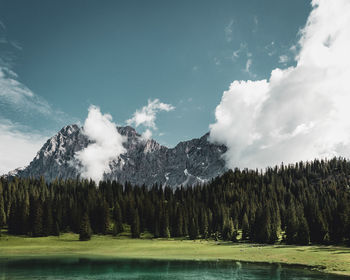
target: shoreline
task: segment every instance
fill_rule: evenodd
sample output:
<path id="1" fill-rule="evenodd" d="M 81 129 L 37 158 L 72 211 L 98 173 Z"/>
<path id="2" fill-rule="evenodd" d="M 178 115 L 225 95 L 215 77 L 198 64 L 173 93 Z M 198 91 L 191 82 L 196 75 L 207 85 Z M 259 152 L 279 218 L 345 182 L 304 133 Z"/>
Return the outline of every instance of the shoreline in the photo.
<path id="1" fill-rule="evenodd" d="M 260 261 L 244 261 L 237 259 L 198 259 L 184 259 L 162 258 L 147 258 L 123 257 L 113 256 L 95 255 L 94 254 L 88 255 L 83 255 L 79 254 L 64 255 L 36 255 L 10 256 L 0 256 L 0 263 L 2 260 L 9 261 L 18 261 L 30 259 L 40 260 L 61 259 L 71 259 L 106 260 L 127 260 L 148 261 L 171 262 L 190 262 L 227 263 L 239 263 L 257 265 L 274 265 L 286 268 L 305 269 L 318 272 L 325 274 L 344 276 L 349 276 L 347 275 L 329 272 L 324 271 L 325 267 L 315 266 L 311 266 L 303 264 L 293 263 L 284 263 Z"/>
<path id="2" fill-rule="evenodd" d="M 245 243 L 222 242 L 199 240 L 161 239 L 133 239 L 122 237 L 102 236 L 96 235 L 89 241 L 78 241 L 77 234 L 67 233 L 59 237 L 45 237 L 35 238 L 4 235 L 0 238 L 0 260 L 17 260 L 31 258 L 58 258 L 63 257 L 79 258 L 145 260 L 166 261 L 172 261 L 237 262 L 266 265 L 280 265 L 285 267 L 305 269 L 341 276 L 350 276 L 350 248 L 337 246 L 322 246 L 264 245 Z"/>

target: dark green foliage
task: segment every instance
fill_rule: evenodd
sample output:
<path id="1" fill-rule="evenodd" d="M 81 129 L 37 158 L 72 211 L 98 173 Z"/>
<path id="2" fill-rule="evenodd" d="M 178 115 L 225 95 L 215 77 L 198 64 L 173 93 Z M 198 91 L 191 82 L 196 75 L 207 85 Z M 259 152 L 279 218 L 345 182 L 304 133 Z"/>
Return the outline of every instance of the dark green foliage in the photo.
<path id="1" fill-rule="evenodd" d="M 48 201 L 46 201 L 44 205 L 43 216 L 43 234 L 44 236 L 53 235 L 54 229 L 54 225 L 52 213 L 51 203 Z"/>
<path id="2" fill-rule="evenodd" d="M 192 240 L 196 239 L 196 237 L 197 239 L 199 234 L 198 230 L 198 226 L 195 220 L 195 218 L 191 218 L 189 226 L 189 238 Z"/>
<path id="3" fill-rule="evenodd" d="M 119 233 L 123 232 L 124 230 L 122 218 L 121 207 L 120 209 L 119 203 L 116 203 L 114 207 L 113 213 L 114 223 L 113 232 L 116 236 Z"/>
<path id="4" fill-rule="evenodd" d="M 175 237 L 179 237 L 184 236 L 184 229 L 183 231 L 184 221 L 183 216 L 182 209 L 178 207 L 176 213 L 175 218 L 174 231 L 174 235 Z"/>
<path id="5" fill-rule="evenodd" d="M 39 200 L 35 200 L 31 216 L 32 216 L 33 225 L 32 230 L 32 235 L 33 237 L 37 237 L 44 236 L 43 223 L 43 211 L 42 202 Z"/>
<path id="6" fill-rule="evenodd" d="M 133 209 L 132 214 L 131 232 L 131 233 L 132 238 L 139 238 L 140 236 L 140 222 L 139 215 L 137 210 Z"/>
<path id="7" fill-rule="evenodd" d="M 90 223 L 90 221 L 89 217 L 87 213 L 86 212 L 83 216 L 80 226 L 79 239 L 81 241 L 86 241 L 90 240 L 92 235 L 92 231 Z"/>
<path id="8" fill-rule="evenodd" d="M 297 237 L 296 244 L 303 245 L 308 245 L 310 241 L 310 234 L 309 227 L 305 218 L 305 217 L 301 216 L 299 220 L 299 225 L 297 233 Z"/>
<path id="9" fill-rule="evenodd" d="M 250 227 L 247 215 L 248 214 L 244 213 L 242 221 L 242 239 L 245 240 L 249 239 L 250 235 Z"/>
<path id="10" fill-rule="evenodd" d="M 238 234 L 236 229 L 235 231 L 234 224 L 232 218 L 229 219 L 224 222 L 223 230 L 222 235 L 222 237 L 223 239 L 229 241 L 237 241 L 237 236 Z"/>
<path id="11" fill-rule="evenodd" d="M 58 222 L 56 222 L 54 226 L 52 235 L 56 236 L 60 236 L 60 231 Z"/>
<path id="12" fill-rule="evenodd" d="M 0 183 L 0 229 L 6 225 L 6 217 L 4 205 L 3 190 L 1 182 Z"/>
<path id="13" fill-rule="evenodd" d="M 283 241 L 289 244 L 350 244 L 350 162 L 340 158 L 327 161 L 322 160 L 266 169 L 265 172 L 249 170 L 231 170 L 204 185 L 173 189 L 157 185 L 137 187 L 127 183 L 123 185 L 113 181 L 100 182 L 98 188 L 92 180 L 56 180 L 49 184 L 43 179 L 0 178 L 0 227 L 7 227 L 10 234 L 37 236 L 57 235 L 61 232 L 72 231 L 80 234 L 83 218 L 87 216 L 93 232 L 101 234 L 117 234 L 123 231 L 123 223 L 131 226 L 133 237 L 138 238 L 142 232 L 147 231 L 158 237 L 171 237 L 208 238 L 234 240 L 238 229 L 242 230 L 242 238 L 250 242 L 275 243 L 283 233 Z"/>

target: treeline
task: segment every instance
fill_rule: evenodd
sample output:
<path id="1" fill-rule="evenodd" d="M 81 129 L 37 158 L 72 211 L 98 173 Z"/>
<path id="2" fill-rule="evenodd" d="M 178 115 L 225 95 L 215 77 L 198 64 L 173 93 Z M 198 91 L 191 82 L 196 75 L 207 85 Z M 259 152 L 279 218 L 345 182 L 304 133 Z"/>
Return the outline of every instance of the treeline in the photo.
<path id="1" fill-rule="evenodd" d="M 95 182 L 87 180 L 56 180 L 49 184 L 42 179 L 0 178 L 0 227 L 7 227 L 10 234 L 36 236 L 58 235 L 62 232 L 72 231 L 80 234 L 81 240 L 88 240 L 92 234 L 117 234 L 123 231 L 126 225 L 130 225 L 132 237 L 139 238 L 141 233 L 148 231 L 156 237 L 210 238 L 236 241 L 240 231 L 240 238 L 249 242 L 267 243 L 271 244 L 281 241 L 288 244 L 341 244 L 350 243 L 350 162 L 340 158 L 329 160 L 320 160 L 292 165 L 270 168 L 263 172 L 256 170 L 232 170 L 204 185 L 181 187 L 174 189 L 157 185 L 151 187 L 141 186 L 133 186 L 127 183 L 123 185 L 113 181 L 105 181 L 96 186 Z"/>

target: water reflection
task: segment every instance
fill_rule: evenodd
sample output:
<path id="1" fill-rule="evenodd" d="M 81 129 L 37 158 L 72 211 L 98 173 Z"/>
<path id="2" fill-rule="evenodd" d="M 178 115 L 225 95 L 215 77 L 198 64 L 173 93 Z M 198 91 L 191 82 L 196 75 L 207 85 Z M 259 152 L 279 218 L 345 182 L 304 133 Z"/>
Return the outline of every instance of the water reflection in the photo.
<path id="1" fill-rule="evenodd" d="M 252 264 L 237 262 L 223 262 L 179 261 L 160 261 L 138 260 L 116 260 L 85 258 L 52 258 L 48 259 L 33 259 L 11 260 L 0 259 L 0 279 L 25 279 L 29 280 L 34 279 L 140 279 L 144 280 L 153 279 L 204 279 L 208 280 L 219 279 L 248 279 L 252 280 L 263 279 L 289 280 L 300 279 L 310 280 L 315 279 L 328 279 L 332 280 L 349 279 L 345 277 L 323 274 L 305 269 L 286 267 L 277 264 L 273 265 Z"/>

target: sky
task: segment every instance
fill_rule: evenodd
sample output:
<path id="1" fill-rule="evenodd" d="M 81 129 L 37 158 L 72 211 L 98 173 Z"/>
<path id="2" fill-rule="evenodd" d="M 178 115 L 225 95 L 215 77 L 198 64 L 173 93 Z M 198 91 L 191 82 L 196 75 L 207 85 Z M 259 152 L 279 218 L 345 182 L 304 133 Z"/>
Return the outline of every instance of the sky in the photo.
<path id="1" fill-rule="evenodd" d="M 327 8 L 327 0 L 306 1 L 302 0 L 291 1 L 287 0 L 209 1 L 198 0 L 162 1 L 63 0 L 59 1 L 45 0 L 0 0 L 0 174 L 29 163 L 45 140 L 67 124 L 76 123 L 83 125 L 90 111 L 96 109 L 118 125 L 131 125 L 146 138 L 153 138 L 162 144 L 171 147 L 182 141 L 198 137 L 211 130 L 211 140 L 222 143 L 229 147 L 226 160 L 229 166 L 259 167 L 284 161 L 284 157 L 271 158 L 260 151 L 271 145 L 282 151 L 290 142 L 273 142 L 274 138 L 291 136 L 297 126 L 311 127 L 320 114 L 309 118 L 305 117 L 292 124 L 291 118 L 281 118 L 289 127 L 273 125 L 272 112 L 278 112 L 279 116 L 294 115 L 270 104 L 283 97 L 277 93 L 290 85 L 289 78 L 279 78 L 289 71 L 297 77 L 304 76 L 299 66 L 304 49 L 306 65 L 315 46 L 306 39 L 323 27 L 308 28 L 307 22 L 319 5 L 324 9 L 334 8 L 333 15 L 348 13 L 346 0 L 341 0 Z M 319 148 L 302 158 L 326 155 Z M 333 30 L 323 31 L 336 33 L 346 25 L 339 20 Z M 303 100 L 284 99 L 285 104 L 289 102 L 299 108 Z M 259 96 L 249 98 L 257 106 L 248 106 L 244 99 L 255 94 Z M 294 143 L 300 148 L 308 140 L 303 138 Z M 330 19 L 317 12 L 315 18 L 325 21 Z M 288 96 L 295 96 L 296 89 L 292 87 Z M 329 69 L 330 65 L 326 63 L 319 70 Z M 284 80 L 277 83 L 274 90 L 272 80 Z M 295 157 L 286 156 L 286 161 L 293 161 Z M 273 129 L 276 137 L 266 134 Z M 319 98 L 309 99 L 311 105 Z M 321 80 L 325 77 L 320 75 L 314 78 Z M 342 143 L 331 143 L 345 146 L 344 138 Z M 328 45 L 333 43 L 330 35 Z M 275 68 L 282 71 L 272 72 Z"/>

